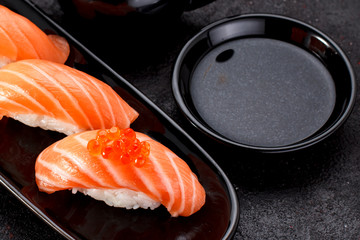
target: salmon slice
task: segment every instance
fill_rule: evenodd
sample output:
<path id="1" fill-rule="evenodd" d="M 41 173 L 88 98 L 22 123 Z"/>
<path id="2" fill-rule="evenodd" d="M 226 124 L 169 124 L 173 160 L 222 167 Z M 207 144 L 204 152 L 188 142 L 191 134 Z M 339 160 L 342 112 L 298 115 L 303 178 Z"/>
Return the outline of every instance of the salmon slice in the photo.
<path id="1" fill-rule="evenodd" d="M 65 65 L 52 62 L 46 60 L 31 59 L 14 62 L 7 65 L 0 69 L 0 119 L 4 116 L 10 117 L 30 126 L 61 132 L 67 135 L 87 130 L 109 128 L 115 125 L 121 128 L 128 128 L 133 121 L 138 117 L 138 113 L 131 107 L 109 86 L 103 82 L 85 73 Z"/>
<path id="2" fill-rule="evenodd" d="M 66 39 L 57 35 L 47 35 L 33 23 L 26 18 L 16 13 L 1 5 L 0 6 L 0 67 L 12 62 L 25 59 L 43 59 L 60 63 L 65 63 L 69 55 L 70 49 L 69 45 Z"/>
<path id="3" fill-rule="evenodd" d="M 89 194 L 92 190 L 114 191 L 118 189 L 127 189 L 133 191 L 130 193 L 140 193 L 144 194 L 153 201 L 158 202 L 165 206 L 172 216 L 189 216 L 198 211 L 205 204 L 205 191 L 195 175 L 186 163 L 165 146 L 142 133 L 136 132 L 136 138 L 142 142 L 147 142 L 150 147 L 150 154 L 148 158 L 142 166 L 138 167 L 133 164 L 122 164 L 119 158 L 111 159 L 107 159 L 100 155 L 91 155 L 87 148 L 88 142 L 96 137 L 98 131 L 87 131 L 69 136 L 53 144 L 44 150 L 38 157 L 36 161 L 35 168 L 36 183 L 40 190 L 49 194 L 60 190 L 83 189 L 87 189 Z"/>

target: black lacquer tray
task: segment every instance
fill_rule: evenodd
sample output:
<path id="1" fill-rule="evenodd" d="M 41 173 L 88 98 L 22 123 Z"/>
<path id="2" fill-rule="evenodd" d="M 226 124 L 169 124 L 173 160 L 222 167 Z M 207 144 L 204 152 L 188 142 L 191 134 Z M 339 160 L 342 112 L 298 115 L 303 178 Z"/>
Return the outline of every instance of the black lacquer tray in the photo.
<path id="1" fill-rule="evenodd" d="M 0 0 L 0 4 L 4 5 L 26 17 L 47 33 L 55 33 L 67 38 L 71 46 L 71 54 L 66 64 L 90 74 L 107 83 L 134 108 L 139 112 L 140 116 L 131 126 L 134 130 L 145 133 L 168 147 L 185 160 L 197 176 L 207 192 L 207 201 L 203 208 L 197 213 L 187 218 L 182 217 L 172 218 L 162 206 L 155 211 L 145 210 L 126 210 L 109 207 L 103 203 L 79 194 L 74 195 L 69 191 L 62 191 L 49 195 L 38 191 L 35 181 L 34 166 L 37 155 L 50 144 L 64 137 L 64 135 L 54 132 L 28 127 L 16 121 L 4 117 L 0 122 L 0 183 L 4 186 L 39 217 L 68 239 L 176 239 L 180 238 L 193 239 L 230 239 L 235 232 L 239 218 L 239 208 L 236 193 L 231 183 L 213 159 L 182 129 L 139 91 L 116 73 L 92 53 L 85 48 L 76 40 L 28 1 L 12 0 L 6 1 Z"/>

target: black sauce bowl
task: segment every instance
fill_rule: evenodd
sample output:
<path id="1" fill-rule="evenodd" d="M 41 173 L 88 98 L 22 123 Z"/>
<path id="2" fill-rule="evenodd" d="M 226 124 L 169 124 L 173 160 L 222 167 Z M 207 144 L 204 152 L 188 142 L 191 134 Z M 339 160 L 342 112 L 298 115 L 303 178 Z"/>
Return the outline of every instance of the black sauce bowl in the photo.
<path id="1" fill-rule="evenodd" d="M 287 152 L 302 149 L 319 142 L 327 137 L 342 125 L 351 113 L 355 100 L 356 83 L 351 65 L 345 54 L 336 43 L 323 33 L 310 25 L 288 17 L 269 14 L 250 14 L 223 19 L 204 28 L 184 46 L 175 63 L 172 82 L 173 94 L 181 110 L 190 122 L 207 136 L 227 145 L 264 152 Z"/>

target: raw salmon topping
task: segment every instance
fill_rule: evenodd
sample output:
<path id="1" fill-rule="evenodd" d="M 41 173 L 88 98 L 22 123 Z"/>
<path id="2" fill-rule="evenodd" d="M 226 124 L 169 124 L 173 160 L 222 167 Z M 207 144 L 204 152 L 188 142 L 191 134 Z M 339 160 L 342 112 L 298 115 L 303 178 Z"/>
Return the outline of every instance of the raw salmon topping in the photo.
<path id="1" fill-rule="evenodd" d="M 133 163 L 135 167 L 142 167 L 149 158 L 150 150 L 150 144 L 145 141 L 139 141 L 136 137 L 136 133 L 132 129 L 128 128 L 124 129 L 120 129 L 117 127 L 112 127 L 111 129 L 103 130 L 98 131 L 95 139 L 91 139 L 87 144 L 87 148 L 91 155 L 96 156 L 101 155 L 104 159 L 119 160 L 123 164 L 128 164 Z"/>

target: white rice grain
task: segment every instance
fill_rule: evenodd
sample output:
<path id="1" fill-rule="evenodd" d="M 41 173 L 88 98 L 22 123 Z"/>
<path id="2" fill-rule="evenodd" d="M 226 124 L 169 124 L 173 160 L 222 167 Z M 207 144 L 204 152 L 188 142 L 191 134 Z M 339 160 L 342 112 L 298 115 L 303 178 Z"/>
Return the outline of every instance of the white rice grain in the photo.
<path id="1" fill-rule="evenodd" d="M 160 202 L 158 202 L 152 199 L 145 194 L 141 192 L 137 192 L 132 190 L 126 189 L 93 189 L 73 188 L 71 193 L 75 194 L 78 191 L 84 194 L 92 197 L 97 200 L 104 201 L 107 205 L 111 206 L 124 208 L 129 209 L 135 209 L 142 208 L 146 209 L 150 208 L 152 210 L 160 206 Z"/>

